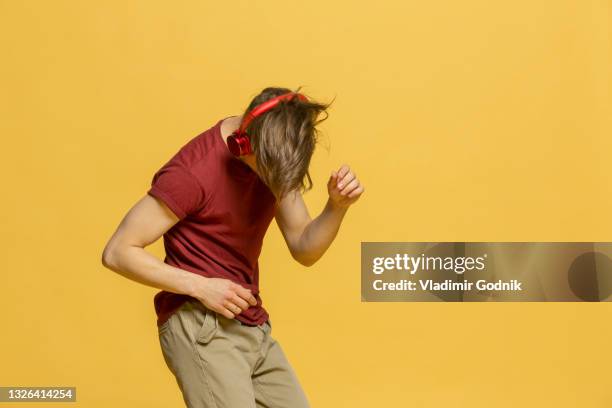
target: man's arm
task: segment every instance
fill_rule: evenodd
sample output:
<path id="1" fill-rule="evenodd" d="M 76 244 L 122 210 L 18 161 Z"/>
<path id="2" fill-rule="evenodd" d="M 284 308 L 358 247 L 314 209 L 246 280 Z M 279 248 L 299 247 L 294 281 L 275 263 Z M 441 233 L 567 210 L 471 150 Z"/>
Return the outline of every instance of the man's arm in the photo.
<path id="1" fill-rule="evenodd" d="M 226 279 L 208 278 L 168 265 L 143 249 L 156 241 L 180 219 L 164 204 L 149 195 L 145 195 L 130 209 L 105 247 L 102 256 L 103 265 L 127 278 L 146 285 L 170 292 L 189 295 L 201 301 L 205 306 L 231 319 L 251 305 L 256 305 L 256 301 L 250 290 L 245 288 Z"/>
<path id="2" fill-rule="evenodd" d="M 324 254 L 335 238 L 348 208 L 359 198 L 365 190 L 348 166 L 344 165 L 337 171 L 332 172 L 327 186 L 329 195 L 327 203 L 320 215 L 312 220 L 300 193 L 296 191 L 289 194 L 280 201 L 276 217 L 276 221 L 281 231 L 293 258 L 305 266 L 311 266 Z"/>

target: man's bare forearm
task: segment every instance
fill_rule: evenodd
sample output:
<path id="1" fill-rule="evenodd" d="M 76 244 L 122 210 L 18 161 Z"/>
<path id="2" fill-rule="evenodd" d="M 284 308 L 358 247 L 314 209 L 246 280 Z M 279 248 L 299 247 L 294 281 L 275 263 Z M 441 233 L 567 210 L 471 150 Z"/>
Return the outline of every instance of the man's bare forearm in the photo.
<path id="1" fill-rule="evenodd" d="M 228 318 L 232 318 L 249 307 L 257 305 L 257 300 L 249 289 L 227 279 L 207 277 L 178 268 L 167 264 L 145 250 L 150 245 L 161 237 L 178 222 L 178 217 L 162 202 L 147 194 L 128 212 L 104 249 L 102 256 L 102 262 L 106 267 L 131 280 L 169 292 L 191 296 L 212 310 Z"/>
<path id="2" fill-rule="evenodd" d="M 206 279 L 206 278 L 173 266 L 167 264 L 148 252 L 143 248 L 128 245 L 116 248 L 106 249 L 103 256 L 103 264 L 108 268 L 131 280 L 156 288 L 174 293 L 192 295 L 194 284 L 196 279 Z"/>
<path id="3" fill-rule="evenodd" d="M 332 201 L 328 200 L 326 205 L 320 215 L 307 224 L 300 237 L 298 245 L 298 251 L 296 251 L 296 256 L 302 264 L 309 266 L 313 264 L 320 259 L 330 246 L 338 232 L 348 207 L 334 205 Z"/>

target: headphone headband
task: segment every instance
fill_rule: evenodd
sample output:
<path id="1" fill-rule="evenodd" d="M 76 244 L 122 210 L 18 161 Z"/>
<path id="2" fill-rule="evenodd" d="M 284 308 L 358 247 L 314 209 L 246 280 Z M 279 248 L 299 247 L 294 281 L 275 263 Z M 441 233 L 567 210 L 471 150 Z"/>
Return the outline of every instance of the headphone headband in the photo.
<path id="1" fill-rule="evenodd" d="M 227 140 L 228 146 L 231 153 L 238 157 L 250 154 L 252 153 L 252 148 L 249 137 L 245 131 L 253 119 L 276 106 L 283 100 L 289 100 L 296 96 L 303 101 L 309 101 L 304 95 L 294 92 L 289 92 L 270 99 L 258 105 L 250 111 L 242 121 L 240 127 L 229 136 Z"/>
<path id="2" fill-rule="evenodd" d="M 246 129 L 253 119 L 266 112 L 279 104 L 283 100 L 289 100 L 297 97 L 303 101 L 307 101 L 307 99 L 304 95 L 297 93 L 293 92 L 289 92 L 270 99 L 258 105 L 248 113 L 246 117 L 242 122 L 241 126 L 238 130 L 238 135 L 245 133 Z"/>

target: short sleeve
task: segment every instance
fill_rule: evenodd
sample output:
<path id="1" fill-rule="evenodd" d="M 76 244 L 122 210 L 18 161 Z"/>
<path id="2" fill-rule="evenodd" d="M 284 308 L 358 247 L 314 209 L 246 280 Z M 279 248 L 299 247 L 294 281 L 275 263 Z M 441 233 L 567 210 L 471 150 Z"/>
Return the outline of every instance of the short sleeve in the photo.
<path id="1" fill-rule="evenodd" d="M 187 215 L 198 212 L 201 208 L 204 196 L 204 192 L 200 184 L 193 174 L 186 167 L 174 162 L 169 162 L 156 172 L 152 180 L 151 187 L 147 193 L 165 203 L 170 210 L 180 219 L 184 219 Z"/>

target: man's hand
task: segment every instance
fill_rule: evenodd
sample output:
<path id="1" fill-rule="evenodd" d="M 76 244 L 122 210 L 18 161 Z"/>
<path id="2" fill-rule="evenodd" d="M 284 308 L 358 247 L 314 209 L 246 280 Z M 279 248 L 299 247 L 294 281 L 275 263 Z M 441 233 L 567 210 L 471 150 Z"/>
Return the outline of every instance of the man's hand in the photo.
<path id="1" fill-rule="evenodd" d="M 208 308 L 230 319 L 241 313 L 251 306 L 255 306 L 257 302 L 250 289 L 247 289 L 227 279 L 217 278 L 206 278 L 195 274 L 196 278 L 191 296 L 195 297 Z"/>
<path id="2" fill-rule="evenodd" d="M 338 171 L 333 171 L 327 185 L 329 196 L 332 203 L 335 207 L 347 208 L 359 199 L 359 198 L 364 191 L 364 188 L 356 177 L 355 173 L 346 165 L 342 165 Z"/>

